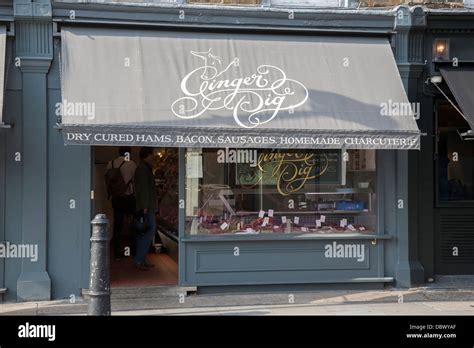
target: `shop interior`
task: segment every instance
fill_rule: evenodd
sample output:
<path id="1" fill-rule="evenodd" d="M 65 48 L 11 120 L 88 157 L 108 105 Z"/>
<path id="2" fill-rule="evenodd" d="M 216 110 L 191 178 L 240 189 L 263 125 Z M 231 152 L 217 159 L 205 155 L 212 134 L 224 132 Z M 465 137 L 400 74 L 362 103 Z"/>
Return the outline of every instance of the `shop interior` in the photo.
<path id="1" fill-rule="evenodd" d="M 178 284 L 178 148 L 154 148 L 153 172 L 155 177 L 155 187 L 157 195 L 157 209 L 156 214 L 157 230 L 147 256 L 148 262 L 152 263 L 154 267 L 146 271 L 138 270 L 133 263 L 133 256 L 135 251 L 134 222 L 132 214 L 126 216 L 121 238 L 121 244 L 125 258 L 116 258 L 114 254 L 113 239 L 113 210 L 111 201 L 107 196 L 105 177 L 108 163 L 119 156 L 119 147 L 113 146 L 97 146 L 92 149 L 93 162 L 93 187 L 92 214 L 105 213 L 110 221 L 109 225 L 111 268 L 111 287 L 172 285 Z M 140 147 L 132 147 L 129 160 L 133 161 L 138 165 L 140 161 L 139 156 Z"/>

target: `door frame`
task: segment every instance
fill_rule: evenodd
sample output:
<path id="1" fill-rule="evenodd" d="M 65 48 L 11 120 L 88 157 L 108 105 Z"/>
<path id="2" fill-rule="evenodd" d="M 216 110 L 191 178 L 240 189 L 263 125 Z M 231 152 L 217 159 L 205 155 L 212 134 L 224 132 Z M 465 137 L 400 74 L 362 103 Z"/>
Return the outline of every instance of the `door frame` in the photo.
<path id="1" fill-rule="evenodd" d="M 6 165 L 5 161 L 6 157 L 6 148 L 5 144 L 6 140 L 5 134 L 5 130 L 0 129 L 0 193 L 0 243 L 5 243 L 5 229 L 6 225 L 5 216 L 6 203 L 5 199 L 6 189 Z M 5 287 L 5 258 L 0 258 L 0 289 Z"/>

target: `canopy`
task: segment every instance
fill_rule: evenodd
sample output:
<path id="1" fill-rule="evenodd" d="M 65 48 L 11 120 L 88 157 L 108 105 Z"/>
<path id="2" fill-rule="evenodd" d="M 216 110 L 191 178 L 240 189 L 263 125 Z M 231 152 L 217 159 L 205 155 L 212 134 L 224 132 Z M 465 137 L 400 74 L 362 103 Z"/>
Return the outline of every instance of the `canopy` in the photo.
<path id="1" fill-rule="evenodd" d="M 440 71 L 447 84 L 463 113 L 471 129 L 474 130 L 474 98 L 473 94 L 474 88 L 474 67 L 445 67 L 440 69 Z"/>
<path id="2" fill-rule="evenodd" d="M 246 33 L 186 32 L 133 30 L 80 27 L 62 27 L 62 126 L 65 144 L 126 145 L 196 147 L 309 148 L 419 149 L 419 131 L 401 81 L 388 39 L 379 37 L 360 37 L 273 35 Z"/>

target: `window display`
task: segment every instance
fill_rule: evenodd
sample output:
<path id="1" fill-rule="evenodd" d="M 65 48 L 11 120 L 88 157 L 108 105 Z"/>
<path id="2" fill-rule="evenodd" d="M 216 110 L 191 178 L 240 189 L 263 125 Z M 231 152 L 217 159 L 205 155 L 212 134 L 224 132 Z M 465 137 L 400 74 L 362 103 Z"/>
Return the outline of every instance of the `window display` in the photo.
<path id="1" fill-rule="evenodd" d="M 375 150 L 349 150 L 345 153 L 336 149 L 310 150 L 198 149 L 188 149 L 186 153 L 186 224 L 185 229 L 187 235 L 278 234 L 308 234 L 351 233 L 376 234 L 376 173 Z"/>

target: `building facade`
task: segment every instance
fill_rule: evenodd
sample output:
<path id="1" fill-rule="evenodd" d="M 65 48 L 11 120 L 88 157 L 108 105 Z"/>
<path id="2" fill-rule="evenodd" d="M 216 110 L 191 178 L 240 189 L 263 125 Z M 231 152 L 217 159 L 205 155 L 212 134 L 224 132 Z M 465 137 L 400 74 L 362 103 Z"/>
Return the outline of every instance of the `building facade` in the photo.
<path id="1" fill-rule="evenodd" d="M 467 165 L 441 182 L 437 178 L 448 169 L 432 159 L 440 153 L 437 135 L 442 130 L 451 133 L 456 125 L 441 128 L 435 115 L 452 106 L 429 78 L 442 74 L 439 69 L 457 57 L 461 67 L 470 70 L 473 12 L 467 9 L 432 10 L 419 6 L 407 7 L 355 9 L 348 2 L 345 8 L 290 8 L 288 4 L 266 2 L 256 6 L 219 6 L 177 3 L 125 3 L 35 2 L 22 0 L 0 5 L 0 17 L 5 39 L 5 81 L 0 156 L 0 239 L 6 245 L 36 245 L 38 258 L 0 257 L 0 284 L 6 300 L 43 300 L 69 297 L 88 287 L 90 220 L 100 209 L 98 189 L 100 146 L 132 145 L 176 148 L 179 171 L 177 179 L 177 239 L 179 243 L 179 285 L 204 287 L 220 286 L 302 284 L 390 284 L 404 288 L 423 283 L 437 274 L 472 274 L 473 258 L 469 194 L 445 182 L 456 178 L 468 183 L 470 145 L 443 138 L 443 145 L 466 158 Z M 345 63 L 340 49 L 349 49 L 348 57 L 363 58 L 351 75 L 331 83 L 332 93 L 319 94 L 321 100 L 331 101 L 347 125 L 363 124 L 354 111 L 381 114 L 354 101 L 379 95 L 390 104 L 391 94 L 418 106 L 416 121 L 421 132 L 420 151 L 398 145 L 390 147 L 374 146 L 279 146 L 295 159 L 315 149 L 319 157 L 309 159 L 309 167 L 333 168 L 333 175 L 309 174 L 318 178 L 316 184 L 303 187 L 303 195 L 289 195 L 276 179 L 248 171 L 230 158 L 229 148 L 257 150 L 262 162 L 275 146 L 250 145 L 239 140 L 236 146 L 212 145 L 208 138 L 212 124 L 188 123 L 186 127 L 171 131 L 170 136 L 184 135 L 195 124 L 208 131 L 191 135 L 204 138 L 167 146 L 163 139 L 144 144 L 145 136 L 164 135 L 164 128 L 130 132 L 136 119 L 132 114 L 147 112 L 132 105 L 154 103 L 147 91 L 156 92 L 156 110 L 174 94 L 167 91 L 175 75 L 186 76 L 187 52 L 179 48 L 184 39 L 195 54 L 220 62 L 251 52 L 264 57 L 275 49 L 281 66 L 300 78 L 310 99 L 317 89 L 330 88 L 298 69 L 298 54 L 326 59 L 331 54 Z M 116 107 L 114 117 L 76 122 L 77 109 L 67 117 L 64 107 L 69 97 L 84 102 L 97 96 L 96 108 L 105 114 Z M 140 68 L 128 73 L 123 91 L 108 95 L 106 82 L 120 76 L 114 68 L 114 57 L 120 57 L 122 63 L 140 61 Z M 403 120 L 387 117 L 374 127 L 374 137 L 398 130 L 416 134 Z M 146 84 L 148 76 L 135 71 L 156 72 L 151 65 L 170 65 L 164 81 Z M 449 57 L 432 57 L 438 39 L 449 39 Z M 306 126 L 287 123 L 287 135 L 296 137 L 312 128 L 311 117 Z M 236 55 L 211 55 L 204 48 L 210 42 Z M 347 77 L 356 82 L 366 79 L 364 90 L 346 92 Z M 113 136 L 121 126 L 125 127 L 135 141 Z M 457 106 L 456 97 L 444 80 L 439 86 Z M 323 76 L 328 70 L 315 64 L 311 71 Z M 229 137 L 254 133 L 239 133 L 229 126 Z M 297 107 L 289 106 L 289 114 L 300 117 Z M 215 133 L 226 135 L 222 126 L 214 125 Z M 298 51 L 292 59 L 280 53 Z M 461 133 L 467 131 L 462 119 L 458 127 Z M 338 257 L 337 248 L 352 254 Z M 127 122 L 112 119 L 121 113 Z M 388 79 L 386 84 L 376 77 L 382 74 Z M 245 72 L 247 68 L 243 59 L 238 65 Z M 173 123 L 163 111 L 163 122 Z M 311 105 L 308 113 L 318 109 L 318 105 Z M 351 156 L 347 162 L 342 158 L 346 152 Z M 88 143 L 88 133 L 97 139 Z M 372 86 L 380 84 L 377 94 Z M 211 206 L 217 200 L 221 206 Z"/>

